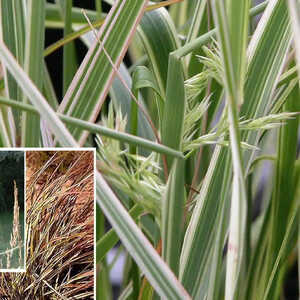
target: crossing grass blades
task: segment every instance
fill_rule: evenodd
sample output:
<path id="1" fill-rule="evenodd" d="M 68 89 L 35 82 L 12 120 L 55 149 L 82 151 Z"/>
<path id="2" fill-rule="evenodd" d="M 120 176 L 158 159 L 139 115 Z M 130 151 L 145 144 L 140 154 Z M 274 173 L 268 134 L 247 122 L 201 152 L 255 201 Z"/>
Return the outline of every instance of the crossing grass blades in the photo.
<path id="1" fill-rule="evenodd" d="M 234 0 L 173 0 L 159 1 L 135 0 L 94 0 L 95 10 L 85 10 L 86 17 L 71 1 L 37 1 L 1 0 L 0 60 L 4 73 L 0 103 L 0 147 L 37 147 L 58 146 L 79 148 L 97 146 L 96 194 L 97 198 L 97 299 L 113 299 L 113 286 L 109 276 L 112 265 L 107 264 L 107 254 L 120 242 L 127 256 L 119 299 L 158 299 L 241 300 L 298 299 L 299 233 L 300 164 L 299 159 L 299 122 L 300 0 L 270 0 L 266 1 Z M 42 201 L 33 201 L 28 212 L 29 229 L 27 275 L 2 275 L 2 287 L 9 287 L 10 294 L 18 298 L 19 293 L 48 297 L 70 296 L 71 277 L 75 258 L 68 247 L 69 237 L 60 245 L 68 217 L 72 219 L 69 204 L 63 209 L 68 213 L 58 217 L 46 204 L 60 195 L 49 178 L 50 186 L 40 193 L 30 190 L 29 194 Z M 54 84 L 44 58 L 63 46 L 63 67 L 56 60 L 51 64 L 62 77 L 62 82 Z M 50 28 L 63 29 L 63 38 L 45 49 L 45 32 Z M 87 48 L 83 61 L 76 58 L 73 40 L 79 38 Z M 62 83 L 63 97 L 57 97 L 55 92 Z M 55 202 L 54 207 L 59 211 L 64 204 Z M 106 232 L 107 219 L 113 228 Z M 291 279 L 294 288 L 286 289 Z M 48 235 L 56 237 L 50 242 Z"/>

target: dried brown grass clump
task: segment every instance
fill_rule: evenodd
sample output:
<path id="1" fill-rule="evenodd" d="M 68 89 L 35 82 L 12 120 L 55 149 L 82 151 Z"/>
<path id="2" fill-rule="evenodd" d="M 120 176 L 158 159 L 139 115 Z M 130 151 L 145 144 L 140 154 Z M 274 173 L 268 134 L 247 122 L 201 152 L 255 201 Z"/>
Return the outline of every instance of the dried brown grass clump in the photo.
<path id="1" fill-rule="evenodd" d="M 94 277 L 94 206 L 93 153 L 86 151 L 69 151 L 63 155 L 59 152 L 52 152 L 50 158 L 41 166 L 38 159 L 42 152 L 29 152 L 27 158 L 28 165 L 26 194 L 27 214 L 26 220 L 27 232 L 27 238 L 26 273 L 3 273 L 0 277 L 0 294 L 6 295 L 11 299 L 93 299 Z"/>

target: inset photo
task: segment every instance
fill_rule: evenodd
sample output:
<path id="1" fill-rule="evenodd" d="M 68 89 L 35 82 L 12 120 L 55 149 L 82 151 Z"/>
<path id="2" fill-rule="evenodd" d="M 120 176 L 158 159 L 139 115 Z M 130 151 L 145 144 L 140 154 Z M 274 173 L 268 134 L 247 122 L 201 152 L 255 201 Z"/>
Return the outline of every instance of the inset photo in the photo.
<path id="1" fill-rule="evenodd" d="M 95 207 L 94 170 L 95 164 L 94 151 L 67 151 L 63 150 L 55 151 L 26 150 L 26 249 L 26 273 L 0 273 L 0 295 L 12 299 L 94 299 L 94 280 L 95 276 L 94 255 L 94 211 Z"/>
<path id="2" fill-rule="evenodd" d="M 25 229 L 24 216 L 25 209 L 24 196 L 24 151 L 0 151 L 0 272 L 20 272 L 25 271 L 25 259 L 24 261 L 25 246 L 24 227 Z"/>

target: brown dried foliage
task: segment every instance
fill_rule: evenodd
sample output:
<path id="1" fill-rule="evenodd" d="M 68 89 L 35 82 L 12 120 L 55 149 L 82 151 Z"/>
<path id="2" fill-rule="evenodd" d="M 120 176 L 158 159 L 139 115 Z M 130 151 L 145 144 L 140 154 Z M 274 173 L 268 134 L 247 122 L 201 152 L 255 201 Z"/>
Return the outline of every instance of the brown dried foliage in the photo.
<path id="1" fill-rule="evenodd" d="M 12 299 L 93 299 L 94 278 L 94 172 L 93 152 L 89 151 L 61 151 L 57 152 L 41 151 L 27 152 L 27 171 L 26 198 L 27 214 L 26 218 L 27 234 L 26 244 L 27 248 L 25 273 L 3 273 L 0 277 L 0 296 L 7 296 Z"/>

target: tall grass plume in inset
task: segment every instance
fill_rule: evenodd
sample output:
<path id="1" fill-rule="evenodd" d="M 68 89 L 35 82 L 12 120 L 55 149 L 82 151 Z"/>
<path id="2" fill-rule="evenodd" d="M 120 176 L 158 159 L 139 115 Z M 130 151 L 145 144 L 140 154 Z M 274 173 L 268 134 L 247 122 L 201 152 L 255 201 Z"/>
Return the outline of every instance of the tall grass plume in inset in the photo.
<path id="1" fill-rule="evenodd" d="M 22 187 L 24 184 L 24 153 L 20 151 L 4 151 L 0 153 L 1 184 L 0 188 L 1 192 L 0 219 L 0 269 L 3 271 L 24 271 L 24 200 L 24 193 Z"/>

